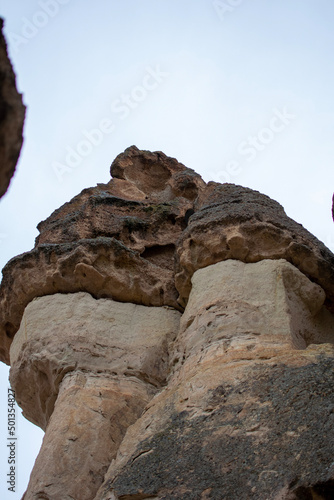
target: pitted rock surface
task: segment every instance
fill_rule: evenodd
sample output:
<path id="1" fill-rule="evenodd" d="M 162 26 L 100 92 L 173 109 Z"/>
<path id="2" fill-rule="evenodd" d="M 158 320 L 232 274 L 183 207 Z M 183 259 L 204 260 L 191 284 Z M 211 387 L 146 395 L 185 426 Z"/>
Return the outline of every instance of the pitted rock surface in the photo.
<path id="1" fill-rule="evenodd" d="M 191 289 L 191 278 L 196 270 L 227 259 L 237 259 L 249 264 L 265 259 L 284 259 L 291 263 L 312 280 L 322 286 L 327 296 L 327 304 L 330 310 L 334 311 L 334 255 L 329 249 L 302 226 L 287 216 L 283 208 L 279 203 L 256 191 L 231 184 L 219 184 L 210 182 L 196 201 L 195 212 L 190 219 L 178 242 L 175 284 L 180 295 L 179 302 L 185 306 Z"/>
<path id="2" fill-rule="evenodd" d="M 110 169 L 113 179 L 107 184 L 99 184 L 94 188 L 86 189 L 55 212 L 47 219 L 38 225 L 40 233 L 36 241 L 36 246 L 45 243 L 61 243 L 75 241 L 83 238 L 114 237 L 121 241 L 130 248 L 142 252 L 153 247 L 163 247 L 174 244 L 186 226 L 184 219 L 187 211 L 193 209 L 194 201 L 206 186 L 200 176 L 177 161 L 160 152 L 153 153 L 139 150 L 133 145 L 115 158 Z"/>
<path id="3" fill-rule="evenodd" d="M 24 309 L 33 298 L 58 293 L 88 292 L 95 298 L 111 298 L 115 300 L 151 306 L 171 306 L 182 311 L 187 302 L 191 288 L 191 277 L 198 269 L 229 259 L 252 263 L 265 259 L 286 259 L 326 292 L 326 305 L 332 312 L 334 308 L 334 256 L 328 249 L 302 226 L 288 217 L 279 203 L 256 191 L 231 184 L 206 183 L 192 170 L 161 152 L 142 151 L 133 145 L 118 156 L 111 165 L 112 179 L 107 183 L 86 189 L 56 211 L 38 226 L 40 232 L 33 250 L 14 258 L 5 266 L 0 291 L 0 360 L 9 363 L 9 349 L 12 339 L 19 327 Z"/>
<path id="4" fill-rule="evenodd" d="M 129 428 L 94 500 L 137 498 L 175 499 L 251 499 L 286 500 L 332 498 L 334 480 L 333 453 L 334 420 L 332 416 L 334 369 L 334 316 L 323 307 L 324 291 L 291 264 L 283 260 L 266 260 L 251 264 L 229 259 L 196 271 L 192 279 L 193 285 L 174 346 L 168 385 L 152 399 L 139 419 Z M 310 494 L 325 492 L 325 497 Z"/>
<path id="5" fill-rule="evenodd" d="M 334 491 L 333 466 L 333 420 L 328 402 L 333 396 L 333 351 L 303 352 L 288 356 L 282 363 L 279 359 L 245 368 L 229 380 L 224 373 L 224 380 L 208 391 L 205 403 L 199 412 L 194 415 L 194 408 L 183 403 L 179 393 L 169 395 L 155 410 L 156 428 L 144 432 L 144 422 L 148 428 L 153 416 L 149 413 L 134 424 L 137 441 L 133 441 L 133 447 L 113 462 L 103 484 L 94 500 L 149 498 L 161 500 L 177 500 L 181 498 L 192 500 L 251 499 L 282 500 L 331 499 Z M 125 448 L 132 436 L 126 436 L 120 448 Z"/>

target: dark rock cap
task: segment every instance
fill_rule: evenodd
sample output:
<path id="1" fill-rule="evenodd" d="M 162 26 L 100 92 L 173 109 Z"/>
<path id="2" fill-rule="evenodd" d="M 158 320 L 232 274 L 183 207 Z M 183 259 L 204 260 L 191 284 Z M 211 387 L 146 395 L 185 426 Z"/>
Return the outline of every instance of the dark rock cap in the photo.
<path id="1" fill-rule="evenodd" d="M 151 306 L 170 306 L 182 311 L 187 302 L 191 288 L 191 278 L 196 270 L 227 259 L 236 259 L 245 262 L 255 262 L 265 259 L 286 259 L 325 290 L 327 308 L 334 312 L 334 254 L 303 227 L 288 217 L 279 203 L 256 191 L 232 184 L 205 183 L 197 173 L 161 152 L 142 151 L 133 145 L 115 158 L 111 166 L 112 179 L 107 183 L 86 189 L 66 203 L 38 225 L 39 233 L 33 250 L 11 259 L 3 270 L 3 278 L 0 288 L 0 359 L 9 364 L 9 347 L 18 328 L 26 305 L 36 297 L 58 293 L 89 292 L 96 298 L 107 298 Z"/>

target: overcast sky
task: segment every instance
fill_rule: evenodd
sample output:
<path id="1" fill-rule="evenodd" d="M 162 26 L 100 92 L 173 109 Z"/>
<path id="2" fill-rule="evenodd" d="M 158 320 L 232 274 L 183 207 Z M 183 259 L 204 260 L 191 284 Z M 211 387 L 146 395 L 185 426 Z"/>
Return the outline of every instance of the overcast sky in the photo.
<path id="1" fill-rule="evenodd" d="M 109 166 L 116 155 L 132 144 L 142 149 L 162 151 L 200 173 L 205 181 L 231 182 L 259 190 L 281 203 L 288 214 L 334 250 L 334 228 L 331 216 L 331 201 L 334 183 L 334 105 L 333 101 L 334 1 L 328 0 L 2 0 L 0 13 L 4 20 L 9 52 L 17 77 L 17 84 L 27 107 L 23 147 L 15 176 L 6 195 L 0 202 L 0 268 L 13 256 L 32 249 L 37 232 L 36 225 L 84 188 L 110 180 Z M 21 499 L 42 438 L 42 431 L 18 417 L 18 487 L 16 493 L 8 492 L 5 475 L 7 468 L 6 429 L 8 368 L 1 364 L 0 371 L 0 443 L 1 499 Z"/>

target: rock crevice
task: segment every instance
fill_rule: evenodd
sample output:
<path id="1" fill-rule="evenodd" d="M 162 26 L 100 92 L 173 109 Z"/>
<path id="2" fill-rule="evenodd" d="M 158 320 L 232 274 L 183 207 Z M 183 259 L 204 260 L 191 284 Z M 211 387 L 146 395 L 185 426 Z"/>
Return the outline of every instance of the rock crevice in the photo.
<path id="1" fill-rule="evenodd" d="M 59 293 L 89 292 L 94 298 L 107 297 L 120 301 L 152 306 L 170 306 L 182 311 L 186 305 L 191 288 L 191 278 L 197 270 L 224 260 L 233 259 L 251 264 L 266 259 L 285 259 L 296 267 L 310 279 L 321 286 L 326 294 L 326 306 L 332 312 L 334 308 L 334 256 L 328 249 L 302 226 L 288 217 L 279 203 L 254 190 L 230 184 L 205 183 L 199 175 L 176 160 L 160 152 L 141 151 L 133 145 L 119 155 L 111 165 L 112 178 L 109 183 L 86 189 L 56 211 L 38 226 L 40 233 L 32 251 L 15 257 L 5 266 L 0 291 L 0 360 L 9 363 L 9 349 L 12 339 L 19 327 L 24 309 L 33 298 Z"/>
<path id="2" fill-rule="evenodd" d="M 64 500 L 185 499 L 193 500 L 248 499 L 289 500 L 316 497 L 328 499 L 334 496 L 333 442 L 334 428 L 332 405 L 334 394 L 334 257 L 330 250 L 299 224 L 288 217 L 279 203 L 254 190 L 230 184 L 205 183 L 198 174 L 160 152 L 141 151 L 133 145 L 117 157 L 111 166 L 112 180 L 84 190 L 38 225 L 40 233 L 32 250 L 10 260 L 4 269 L 0 292 L 0 359 L 11 365 L 10 381 L 25 416 L 46 432 L 24 499 Z"/>

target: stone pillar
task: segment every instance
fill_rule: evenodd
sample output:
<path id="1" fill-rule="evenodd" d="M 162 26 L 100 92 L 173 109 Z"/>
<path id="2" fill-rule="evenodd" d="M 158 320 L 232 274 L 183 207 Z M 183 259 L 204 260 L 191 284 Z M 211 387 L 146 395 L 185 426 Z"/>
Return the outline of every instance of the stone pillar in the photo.
<path id="1" fill-rule="evenodd" d="M 160 152 L 141 151 L 133 145 L 115 158 L 111 166 L 111 181 L 83 191 L 40 223 L 34 249 L 10 260 L 4 269 L 0 292 L 0 360 L 12 365 L 10 379 L 25 417 L 46 430 L 45 439 L 28 487 L 26 499 L 126 500 L 194 498 L 203 499 L 237 498 L 278 500 L 321 496 L 323 491 L 332 499 L 334 487 L 332 440 L 334 429 L 332 406 L 334 381 L 333 334 L 334 294 L 334 256 L 324 245 L 299 224 L 288 217 L 279 203 L 256 191 L 231 184 L 205 183 L 197 173 Z"/>
<path id="2" fill-rule="evenodd" d="M 76 371 L 67 373 L 60 385 L 55 407 L 47 426 L 45 435 L 41 449 L 32 472 L 25 500 L 38 498 L 66 500 L 77 499 L 92 499 L 103 480 L 109 464 L 116 454 L 118 448 L 128 426 L 135 422 L 142 412 L 150 397 L 146 384 L 138 380 L 117 380 L 99 375 Z"/>
<path id="3" fill-rule="evenodd" d="M 127 432 L 95 500 L 117 500 L 125 498 L 208 498 L 290 499 L 305 498 L 297 494 L 316 492 L 318 487 L 329 488 L 334 477 L 332 439 L 334 428 L 328 403 L 334 396 L 334 317 L 323 305 L 325 298 L 323 290 L 285 260 L 265 260 L 252 264 L 229 260 L 196 271 L 192 279 L 192 288 L 188 303 L 181 320 L 179 335 L 175 343 L 168 386 L 155 396 L 145 412 Z"/>
<path id="4" fill-rule="evenodd" d="M 226 362 L 241 355 L 241 359 L 247 353 L 247 359 L 255 358 L 260 351 L 262 358 L 276 355 L 280 350 L 289 348 L 302 349 L 313 343 L 334 342 L 334 329 L 333 316 L 324 306 L 325 294 L 322 288 L 311 281 L 294 266 L 283 259 L 277 260 L 264 260 L 254 264 L 246 264 L 237 260 L 227 260 L 199 270 L 192 277 L 192 288 L 186 309 L 182 317 L 174 364 L 183 366 L 188 358 L 194 357 L 200 361 L 209 356 L 223 355 Z"/>
<path id="5" fill-rule="evenodd" d="M 40 498 L 52 500 L 88 500 L 94 497 L 128 427 L 136 421 L 150 400 L 166 381 L 168 365 L 169 347 L 178 330 L 180 313 L 170 308 L 154 308 L 104 299 L 94 300 L 87 292 L 67 295 L 58 294 L 36 299 L 27 306 L 22 321 L 11 348 L 11 366 L 10 379 L 25 416 L 46 431 L 41 450 L 35 464 L 24 500 Z"/>

